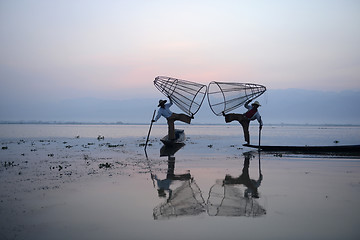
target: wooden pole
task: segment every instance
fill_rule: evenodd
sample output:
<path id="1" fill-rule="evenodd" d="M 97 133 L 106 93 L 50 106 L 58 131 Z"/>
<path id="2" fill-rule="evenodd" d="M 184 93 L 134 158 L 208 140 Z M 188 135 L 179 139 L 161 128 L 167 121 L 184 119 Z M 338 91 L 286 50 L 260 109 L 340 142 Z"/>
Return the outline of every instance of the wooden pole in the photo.
<path id="1" fill-rule="evenodd" d="M 150 165 L 150 161 L 148 157 L 146 149 L 143 150 L 145 150 L 145 154 L 148 165 L 149 173 L 150 171 L 150 176 L 152 180 L 154 188 L 156 187 L 155 184 L 154 178 L 152 172 L 151 166 Z"/>
<path id="2" fill-rule="evenodd" d="M 261 129 L 259 126 L 259 144 L 258 148 L 259 160 L 259 173 L 260 177 L 262 175 L 261 170 L 261 152 L 260 148 L 261 144 L 260 146 L 261 136 Z"/>
<path id="3" fill-rule="evenodd" d="M 154 118 L 156 111 L 155 109 L 151 120 L 150 126 L 147 137 L 144 149 L 146 151 L 147 146 L 149 139 L 150 134 L 152 127 Z"/>
<path id="4" fill-rule="evenodd" d="M 261 127 L 259 127 L 259 138 L 258 145 L 258 149 L 260 152 L 260 148 L 261 144 L 260 146 L 261 138 Z"/>

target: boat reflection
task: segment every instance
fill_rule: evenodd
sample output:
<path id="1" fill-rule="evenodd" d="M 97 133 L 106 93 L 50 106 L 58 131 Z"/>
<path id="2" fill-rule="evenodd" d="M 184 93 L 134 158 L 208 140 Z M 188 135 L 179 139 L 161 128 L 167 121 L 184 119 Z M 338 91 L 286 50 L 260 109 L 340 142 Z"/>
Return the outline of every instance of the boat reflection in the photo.
<path id="1" fill-rule="evenodd" d="M 152 177 L 156 182 L 158 194 L 159 198 L 166 198 L 166 201 L 160 204 L 153 209 L 153 216 L 155 220 L 167 219 L 182 216 L 194 216 L 205 212 L 210 216 L 239 216 L 256 217 L 266 215 L 266 210 L 257 201 L 260 196 L 258 189 L 263 179 L 260 166 L 260 154 L 259 157 L 259 176 L 257 180 L 251 178 L 249 174 L 250 160 L 255 156 L 250 152 L 244 153 L 244 164 L 240 175 L 235 177 L 226 174 L 224 179 L 218 179 L 214 185 L 210 188 L 208 197 L 205 202 L 202 192 L 190 172 L 179 174 L 175 174 L 175 158 L 174 154 L 179 150 L 169 149 L 166 146 L 161 152 L 161 156 L 168 156 L 168 165 L 166 178 L 160 180 L 157 175 L 153 174 Z M 163 154 L 168 152 L 169 155 Z"/>
<path id="2" fill-rule="evenodd" d="M 256 217 L 266 214 L 266 210 L 258 202 L 259 194 L 258 189 L 263 178 L 259 164 L 259 176 L 257 180 L 250 178 L 249 172 L 250 160 L 254 155 L 250 152 L 246 152 L 244 155 L 244 165 L 241 174 L 237 177 L 233 177 L 227 174 L 223 180 L 217 180 L 215 184 L 211 187 L 207 201 L 207 211 L 210 216 L 241 216 Z M 241 189 L 245 186 L 245 190 Z"/>

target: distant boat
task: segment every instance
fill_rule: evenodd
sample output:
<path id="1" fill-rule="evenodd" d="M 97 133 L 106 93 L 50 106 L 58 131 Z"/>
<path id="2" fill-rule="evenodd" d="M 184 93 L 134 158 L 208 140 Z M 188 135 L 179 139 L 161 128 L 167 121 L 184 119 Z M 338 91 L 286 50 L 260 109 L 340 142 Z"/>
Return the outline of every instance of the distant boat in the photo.
<path id="1" fill-rule="evenodd" d="M 261 147 L 260 145 L 260 150 L 264 151 L 275 152 L 283 152 L 304 153 L 325 153 L 332 154 L 330 153 L 355 154 L 353 153 L 358 154 L 360 155 L 360 145 L 348 145 L 326 146 L 276 146 L 262 145 Z M 259 148 L 259 146 L 257 145 L 245 144 L 243 146 L 254 148 Z"/>
<path id="2" fill-rule="evenodd" d="M 168 136 L 169 135 L 167 135 L 160 139 L 160 140 L 164 145 L 169 146 L 179 145 L 183 145 L 186 138 L 185 135 L 184 130 L 179 129 L 175 129 L 175 139 L 171 140 L 170 141 Z"/>

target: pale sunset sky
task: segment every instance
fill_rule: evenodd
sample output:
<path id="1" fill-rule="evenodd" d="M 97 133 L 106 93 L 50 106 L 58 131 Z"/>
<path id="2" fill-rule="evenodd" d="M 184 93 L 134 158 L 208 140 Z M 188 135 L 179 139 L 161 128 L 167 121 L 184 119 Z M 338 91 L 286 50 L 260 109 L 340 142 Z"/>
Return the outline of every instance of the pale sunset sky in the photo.
<path id="1" fill-rule="evenodd" d="M 151 96 L 155 96 L 159 94 L 153 85 L 154 78 L 159 75 L 174 77 L 207 84 L 211 81 L 231 81 L 256 83 L 265 85 L 269 89 L 282 89 L 293 88 L 330 91 L 347 90 L 360 90 L 360 0 L 305 0 L 301 1 L 283 0 L 266 1 L 244 0 L 199 1 L 195 0 L 57 0 L 0 0 L 0 89 L 1 101 L 23 101 L 69 99 L 79 97 L 94 97 L 112 99 L 126 99 Z"/>

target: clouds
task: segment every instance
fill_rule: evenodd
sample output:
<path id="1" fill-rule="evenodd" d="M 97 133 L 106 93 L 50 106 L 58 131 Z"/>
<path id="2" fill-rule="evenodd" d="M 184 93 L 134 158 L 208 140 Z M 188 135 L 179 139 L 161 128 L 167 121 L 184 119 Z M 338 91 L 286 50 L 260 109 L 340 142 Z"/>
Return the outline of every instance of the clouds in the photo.
<path id="1" fill-rule="evenodd" d="M 222 81 L 240 81 L 264 84 L 270 89 L 283 88 L 298 88 L 331 90 L 340 89 L 359 89 L 360 65 L 358 42 L 360 42 L 360 4 L 356 1 L 253 1 L 81 1 L 60 1 L 30 0 L 28 1 L 1 1 L 0 6 L 0 46 L 1 50 L 0 65 L 0 80 L 4 86 L 13 86 L 8 89 L 1 88 L 0 93 L 10 96 L 17 92 L 30 92 L 39 97 L 49 97 L 44 93 L 56 90 L 50 97 L 68 98 L 80 95 L 84 97 L 96 94 L 106 97 L 120 98 L 124 96 L 131 97 L 131 92 L 139 88 L 152 88 L 152 79 L 158 75 L 165 75 L 207 83 L 213 80 Z"/>

